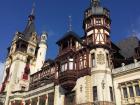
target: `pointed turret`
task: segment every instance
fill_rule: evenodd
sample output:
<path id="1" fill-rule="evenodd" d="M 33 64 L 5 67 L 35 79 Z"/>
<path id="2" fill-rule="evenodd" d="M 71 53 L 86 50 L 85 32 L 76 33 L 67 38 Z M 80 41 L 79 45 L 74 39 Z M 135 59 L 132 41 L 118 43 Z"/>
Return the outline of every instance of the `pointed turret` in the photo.
<path id="1" fill-rule="evenodd" d="M 47 43 L 46 45 L 47 37 L 47 33 L 45 32 L 43 32 L 41 36 L 41 41 L 40 39 L 39 47 L 36 60 L 36 65 L 34 73 L 35 72 L 36 72 L 40 70 L 41 70 L 42 67 L 45 61 L 47 48 Z"/>
<path id="2" fill-rule="evenodd" d="M 36 32 L 35 27 L 34 21 L 35 19 L 35 4 L 33 4 L 32 10 L 30 15 L 28 17 L 28 22 L 24 31 L 23 32 L 24 37 L 27 39 L 29 39 L 32 35 L 32 33 Z"/>

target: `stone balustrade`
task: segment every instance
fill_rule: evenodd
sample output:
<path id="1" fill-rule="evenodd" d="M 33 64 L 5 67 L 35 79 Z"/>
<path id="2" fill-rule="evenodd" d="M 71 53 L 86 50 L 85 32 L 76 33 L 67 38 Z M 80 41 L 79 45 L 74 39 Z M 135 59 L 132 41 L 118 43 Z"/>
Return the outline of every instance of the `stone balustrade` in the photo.
<path id="1" fill-rule="evenodd" d="M 127 65 L 126 66 L 123 62 L 122 65 L 122 66 L 118 68 L 113 69 L 112 72 L 114 74 L 120 73 L 125 71 L 129 71 L 136 68 L 140 67 L 140 60 L 138 63 L 137 60 L 134 60 L 134 63 Z"/>

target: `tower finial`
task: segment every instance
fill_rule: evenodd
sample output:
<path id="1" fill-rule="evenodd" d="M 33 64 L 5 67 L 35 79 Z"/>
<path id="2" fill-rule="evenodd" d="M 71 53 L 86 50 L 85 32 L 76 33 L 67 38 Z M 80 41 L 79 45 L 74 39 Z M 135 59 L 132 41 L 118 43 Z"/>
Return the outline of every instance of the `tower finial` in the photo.
<path id="1" fill-rule="evenodd" d="M 35 19 L 35 3 L 34 1 L 31 12 L 29 16 L 29 20 L 32 21 Z"/>
<path id="2" fill-rule="evenodd" d="M 35 2 L 33 2 L 32 10 L 31 11 L 31 15 L 33 15 L 34 17 L 35 13 Z"/>
<path id="3" fill-rule="evenodd" d="M 72 31 L 72 18 L 73 17 L 69 16 L 69 27 L 68 31 Z"/>
<path id="4" fill-rule="evenodd" d="M 91 6 L 98 7 L 100 4 L 100 0 L 91 0 Z"/>

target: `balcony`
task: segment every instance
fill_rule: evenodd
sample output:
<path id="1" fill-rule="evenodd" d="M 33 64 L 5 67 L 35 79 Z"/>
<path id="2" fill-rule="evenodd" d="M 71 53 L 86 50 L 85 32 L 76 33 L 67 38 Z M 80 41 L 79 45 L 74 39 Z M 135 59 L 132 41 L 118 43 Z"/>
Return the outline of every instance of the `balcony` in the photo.
<path id="1" fill-rule="evenodd" d="M 75 70 L 66 70 L 68 71 L 60 72 L 59 75 L 59 82 L 63 88 L 67 90 L 67 91 L 71 91 L 74 87 L 76 85 L 77 75 L 77 71 Z"/>

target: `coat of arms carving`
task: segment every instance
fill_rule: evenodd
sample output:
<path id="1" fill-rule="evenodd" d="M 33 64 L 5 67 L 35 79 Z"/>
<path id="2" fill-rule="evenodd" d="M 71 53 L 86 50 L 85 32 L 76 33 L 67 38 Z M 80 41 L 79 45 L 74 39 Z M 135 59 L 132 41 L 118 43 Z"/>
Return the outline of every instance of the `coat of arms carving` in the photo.
<path id="1" fill-rule="evenodd" d="M 105 57 L 103 53 L 101 51 L 98 55 L 97 53 L 97 63 L 101 65 L 105 64 Z"/>

